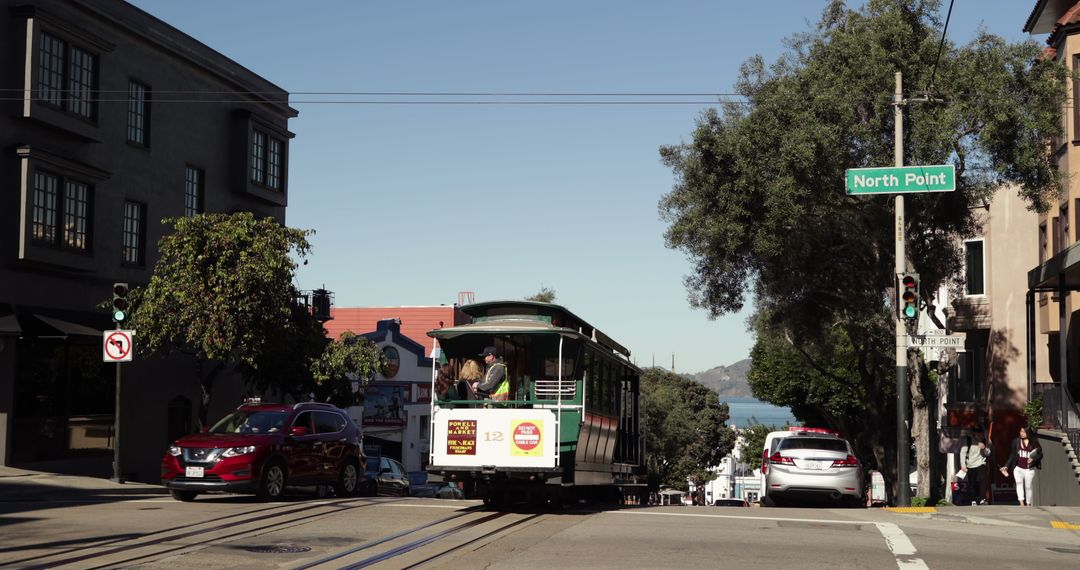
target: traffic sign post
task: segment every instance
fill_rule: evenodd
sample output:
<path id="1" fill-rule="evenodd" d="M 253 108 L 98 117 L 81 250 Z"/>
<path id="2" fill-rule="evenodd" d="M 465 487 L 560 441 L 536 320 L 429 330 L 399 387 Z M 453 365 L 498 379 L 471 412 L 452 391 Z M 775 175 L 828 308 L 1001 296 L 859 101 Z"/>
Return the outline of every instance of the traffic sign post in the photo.
<path id="1" fill-rule="evenodd" d="M 113 481 L 122 483 L 120 456 L 120 428 L 121 404 L 121 362 L 131 362 L 133 358 L 133 337 L 136 331 L 119 329 L 119 321 L 117 321 L 117 329 L 103 331 L 103 362 L 114 362 L 116 366 L 115 379 L 116 383 L 115 390 L 114 427 L 113 448 L 114 452 L 113 465 Z"/>
<path id="2" fill-rule="evenodd" d="M 847 169 L 846 174 L 846 186 L 847 194 L 865 194 L 933 192 L 950 192 L 955 190 L 955 167 L 951 165 L 931 165 L 927 166 L 904 166 L 877 168 L 865 168 Z"/>

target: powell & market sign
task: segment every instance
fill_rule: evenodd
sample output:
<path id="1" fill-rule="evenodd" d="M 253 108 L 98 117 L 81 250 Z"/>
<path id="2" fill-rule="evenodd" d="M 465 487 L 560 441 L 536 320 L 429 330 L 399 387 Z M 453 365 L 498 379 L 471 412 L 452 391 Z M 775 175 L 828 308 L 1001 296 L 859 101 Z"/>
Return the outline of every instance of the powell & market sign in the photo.
<path id="1" fill-rule="evenodd" d="M 932 165 L 928 166 L 916 166 L 848 169 L 846 173 L 846 188 L 847 194 L 912 193 L 917 192 L 950 192 L 955 190 L 955 167 L 951 165 Z"/>

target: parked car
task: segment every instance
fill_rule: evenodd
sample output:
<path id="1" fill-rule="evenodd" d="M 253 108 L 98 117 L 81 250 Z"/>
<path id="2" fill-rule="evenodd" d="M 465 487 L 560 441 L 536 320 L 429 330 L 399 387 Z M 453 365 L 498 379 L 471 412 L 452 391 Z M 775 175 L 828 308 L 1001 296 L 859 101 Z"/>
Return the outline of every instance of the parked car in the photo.
<path id="1" fill-rule="evenodd" d="M 836 435 L 824 433 L 803 433 L 784 437 L 768 459 L 768 471 L 765 477 L 767 498 L 772 504 L 785 503 L 799 499 L 828 499 L 847 502 L 852 505 L 861 505 L 864 490 L 862 466 L 853 453 L 850 443 Z"/>
<path id="2" fill-rule="evenodd" d="M 264 499 L 276 499 L 284 493 L 286 485 L 332 485 L 338 496 L 351 496 L 364 487 L 364 473 L 360 466 L 367 463 L 362 449 L 360 432 L 344 411 L 329 404 L 305 403 L 292 404 L 244 404 L 203 432 L 183 437 L 173 443 L 163 456 L 161 470 L 162 482 L 174 498 L 181 501 L 193 501 L 198 494 L 213 491 L 253 493 Z"/>
<path id="3" fill-rule="evenodd" d="M 735 498 L 725 498 L 723 499 L 717 499 L 714 501 L 713 506 L 724 507 L 750 507 L 749 502 L 743 499 Z"/>
<path id="4" fill-rule="evenodd" d="M 371 495 L 390 495 L 411 496 L 411 484 L 407 473 L 401 463 L 388 457 L 372 457 L 367 459 L 367 466 L 365 476 L 367 480 L 364 494 Z"/>

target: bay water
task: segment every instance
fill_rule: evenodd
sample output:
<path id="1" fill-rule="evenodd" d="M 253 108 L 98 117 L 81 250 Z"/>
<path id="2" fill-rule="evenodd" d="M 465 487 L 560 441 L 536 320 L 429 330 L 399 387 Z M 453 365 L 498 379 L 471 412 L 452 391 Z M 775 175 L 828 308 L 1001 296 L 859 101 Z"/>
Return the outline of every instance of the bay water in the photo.
<path id="1" fill-rule="evenodd" d="M 729 419 L 726 425 L 744 429 L 755 423 L 780 427 L 787 423 L 795 424 L 797 420 L 792 416 L 790 408 L 775 406 L 750 397 L 721 397 L 721 402 L 726 402 L 729 407 Z"/>

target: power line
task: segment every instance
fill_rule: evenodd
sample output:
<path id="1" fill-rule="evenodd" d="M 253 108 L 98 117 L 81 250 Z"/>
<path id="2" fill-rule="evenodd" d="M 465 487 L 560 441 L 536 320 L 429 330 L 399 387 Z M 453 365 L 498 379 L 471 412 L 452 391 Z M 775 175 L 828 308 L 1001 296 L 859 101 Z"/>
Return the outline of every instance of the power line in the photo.
<path id="1" fill-rule="evenodd" d="M 738 93 L 712 92 L 523 92 L 477 91 L 460 92 L 440 91 L 423 92 L 419 91 L 273 91 L 158 90 L 154 89 L 151 94 L 180 94 L 184 95 L 197 94 L 228 95 L 266 95 L 347 96 L 461 97 L 634 97 L 745 97 Z M 99 89 L 85 91 L 94 94 L 119 93 L 127 94 L 128 90 L 114 90 Z M 33 90 L 18 88 L 0 88 L 0 92 L 16 92 L 25 93 Z"/>
<path id="2" fill-rule="evenodd" d="M 936 74 L 936 68 L 939 63 L 944 44 L 954 2 L 954 0 L 950 0 L 949 8 L 943 30 L 938 52 L 932 69 L 932 73 L 926 90 L 928 95 L 933 87 L 934 81 Z"/>

